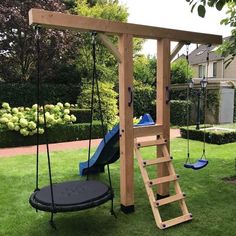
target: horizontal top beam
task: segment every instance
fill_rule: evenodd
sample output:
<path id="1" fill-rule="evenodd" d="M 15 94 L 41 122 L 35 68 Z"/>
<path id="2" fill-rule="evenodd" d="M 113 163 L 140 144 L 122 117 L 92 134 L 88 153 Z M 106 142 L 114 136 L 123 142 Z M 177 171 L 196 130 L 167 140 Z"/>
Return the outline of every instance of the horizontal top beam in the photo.
<path id="1" fill-rule="evenodd" d="M 98 19 L 87 17 L 56 12 L 49 11 L 38 9 L 31 9 L 29 12 L 29 25 L 36 24 L 40 25 L 44 27 L 62 29 L 70 29 L 82 31 L 97 31 L 97 32 L 115 35 L 126 34 L 130 34 L 136 37 L 150 39 L 154 39 L 167 38 L 173 41 L 184 42 L 188 42 L 202 44 L 222 44 L 222 36 L 216 35 L 199 33 L 179 30 L 171 29 L 149 26 L 127 23 L 125 23 L 107 20 L 102 19 Z"/>

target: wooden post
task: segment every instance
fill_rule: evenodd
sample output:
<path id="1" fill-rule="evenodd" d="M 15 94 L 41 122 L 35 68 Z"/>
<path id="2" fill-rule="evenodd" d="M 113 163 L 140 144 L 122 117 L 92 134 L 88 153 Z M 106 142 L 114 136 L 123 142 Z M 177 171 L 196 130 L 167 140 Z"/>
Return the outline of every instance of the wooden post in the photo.
<path id="1" fill-rule="evenodd" d="M 170 124 L 170 110 L 169 103 L 167 103 L 168 91 L 170 87 L 170 39 L 159 39 L 157 45 L 157 95 L 156 112 L 157 116 L 156 120 L 157 124 L 163 126 L 163 136 L 167 141 L 167 146 L 169 151 Z M 157 167 L 158 177 L 162 177 L 168 175 L 169 175 L 168 170 L 166 163 L 160 163 Z M 169 195 L 169 183 L 165 183 L 158 186 L 157 194 L 161 196 L 165 196 Z M 157 157 L 164 155 L 158 149 L 157 151 Z"/>
<path id="2" fill-rule="evenodd" d="M 133 69 L 133 39 L 132 35 L 126 34 L 122 34 L 119 38 L 119 49 L 121 56 L 121 62 L 119 66 L 119 105 L 120 127 L 120 194 L 121 210 L 125 213 L 129 213 L 134 211 L 134 171 L 133 148 L 134 144 L 133 129 Z"/>

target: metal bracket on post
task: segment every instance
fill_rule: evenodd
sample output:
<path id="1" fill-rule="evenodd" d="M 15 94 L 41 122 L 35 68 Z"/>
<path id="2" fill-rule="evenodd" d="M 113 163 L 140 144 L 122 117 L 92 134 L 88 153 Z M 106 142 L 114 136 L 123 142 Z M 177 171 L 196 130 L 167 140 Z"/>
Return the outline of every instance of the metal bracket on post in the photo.
<path id="1" fill-rule="evenodd" d="M 171 100 L 172 91 L 169 87 L 168 85 L 166 88 L 166 104 L 170 104 L 169 103 Z"/>
<path id="2" fill-rule="evenodd" d="M 130 96 L 130 98 L 128 102 L 128 106 L 130 107 L 133 102 L 133 91 L 131 87 L 128 87 L 128 91 Z"/>

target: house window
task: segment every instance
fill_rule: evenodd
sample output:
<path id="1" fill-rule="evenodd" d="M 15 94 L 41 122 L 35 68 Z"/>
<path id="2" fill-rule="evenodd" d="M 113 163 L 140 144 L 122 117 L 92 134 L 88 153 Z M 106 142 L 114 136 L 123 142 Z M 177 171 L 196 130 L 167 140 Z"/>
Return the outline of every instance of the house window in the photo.
<path id="1" fill-rule="evenodd" d="M 213 62 L 213 77 L 216 77 L 217 75 L 217 62 Z"/>
<path id="2" fill-rule="evenodd" d="M 199 71 L 198 75 L 199 73 L 199 78 L 201 78 L 205 76 L 205 65 L 199 65 Z"/>

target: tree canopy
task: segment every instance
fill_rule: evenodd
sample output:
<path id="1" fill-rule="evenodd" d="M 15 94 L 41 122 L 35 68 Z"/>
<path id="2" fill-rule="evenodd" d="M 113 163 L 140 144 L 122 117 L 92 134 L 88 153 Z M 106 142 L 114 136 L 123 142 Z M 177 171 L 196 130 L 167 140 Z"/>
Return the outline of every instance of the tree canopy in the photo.
<path id="1" fill-rule="evenodd" d="M 30 8 L 40 8 L 48 10 L 63 12 L 66 11 L 65 4 L 60 0 L 50 0 L 46 1 L 42 0 L 5 0 L 0 3 L 0 78 L 7 81 L 18 80 L 29 80 L 34 71 L 36 57 L 35 40 L 35 30 L 28 23 L 28 12 Z M 49 29 L 49 30 L 41 29 L 41 65 L 42 71 L 47 71 L 47 77 L 53 76 L 53 69 L 56 64 L 61 64 L 65 57 L 73 57 L 74 52 L 73 48 L 76 44 L 76 39 L 74 33 Z"/>
<path id="2" fill-rule="evenodd" d="M 119 5 L 118 1 L 112 0 L 51 0 L 47 1 L 43 0 L 7 0 L 0 3 L 0 79 L 7 81 L 26 81 L 34 78 L 36 57 L 35 36 L 35 30 L 28 23 L 28 12 L 30 8 L 39 8 L 54 11 L 65 12 L 69 11 L 74 14 L 94 17 L 126 22 L 128 15 L 127 9 L 124 5 Z M 82 78 L 87 78 L 91 70 L 91 34 L 79 33 L 68 30 L 60 30 L 46 29 L 42 28 L 40 31 L 40 46 L 41 70 L 42 78 L 48 81 L 64 82 L 71 81 L 78 81 Z M 98 41 L 97 53 L 98 57 L 98 70 L 103 80 L 110 81 L 114 81 L 114 77 L 116 76 L 117 62 L 102 44 Z M 142 41 L 136 41 L 135 48 L 138 51 L 142 45 Z M 112 36 L 111 40 L 116 44 L 117 38 Z"/>

